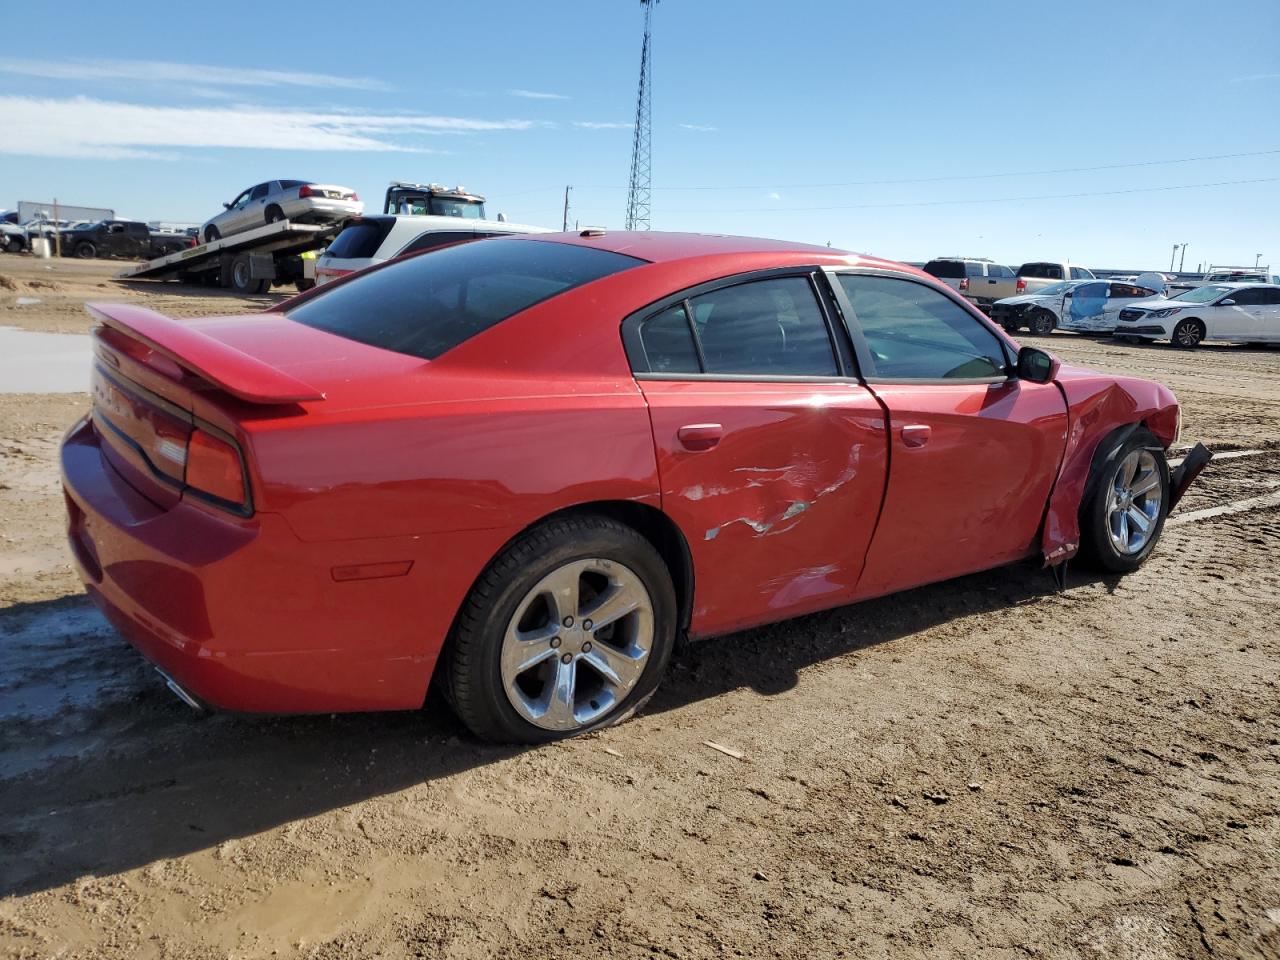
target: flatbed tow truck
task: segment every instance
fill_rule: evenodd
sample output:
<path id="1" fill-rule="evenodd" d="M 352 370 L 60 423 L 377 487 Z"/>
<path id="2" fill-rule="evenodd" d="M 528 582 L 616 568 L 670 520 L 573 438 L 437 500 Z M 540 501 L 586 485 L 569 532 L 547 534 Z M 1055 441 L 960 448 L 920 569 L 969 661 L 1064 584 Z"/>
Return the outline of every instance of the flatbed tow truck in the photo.
<path id="1" fill-rule="evenodd" d="M 272 284 L 295 283 L 302 291 L 314 285 L 314 274 L 307 269 L 309 261 L 301 255 L 324 248 L 342 228 L 343 224 L 305 224 L 282 220 L 128 267 L 116 275 L 117 280 L 138 279 L 170 280 L 228 288 L 242 294 L 258 294 L 266 292 Z"/>

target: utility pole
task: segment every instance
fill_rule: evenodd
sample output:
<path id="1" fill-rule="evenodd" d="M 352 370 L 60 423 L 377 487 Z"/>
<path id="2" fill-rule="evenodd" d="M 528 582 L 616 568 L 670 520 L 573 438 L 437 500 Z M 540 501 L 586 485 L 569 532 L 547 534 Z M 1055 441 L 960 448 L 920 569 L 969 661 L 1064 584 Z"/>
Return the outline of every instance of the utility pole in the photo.
<path id="1" fill-rule="evenodd" d="M 1173 271 L 1179 247 L 1179 244 L 1175 243 L 1172 247 L 1171 258 L 1169 270 Z"/>
<path id="2" fill-rule="evenodd" d="M 1259 267 L 1260 263 L 1260 259 L 1263 254 L 1258 252 L 1255 256 L 1255 269 Z"/>
<path id="3" fill-rule="evenodd" d="M 59 205 L 56 196 L 53 201 L 54 213 L 54 257 L 61 257 L 60 234 L 59 213 Z"/>
<path id="4" fill-rule="evenodd" d="M 565 190 L 563 211 L 562 230 L 567 231 L 568 227 L 569 197 L 571 187 L 566 185 Z"/>
<path id="5" fill-rule="evenodd" d="M 640 0 L 644 10 L 644 29 L 636 112 L 633 134 L 633 144 L 625 226 L 626 230 L 649 230 L 651 226 L 650 210 L 651 204 L 651 116 L 650 93 L 651 30 L 652 10 L 657 0 Z"/>
<path id="6" fill-rule="evenodd" d="M 1182 249 L 1179 264 L 1179 272 L 1183 272 L 1183 266 L 1185 262 L 1185 250 L 1188 243 L 1185 242 L 1180 245 Z"/>

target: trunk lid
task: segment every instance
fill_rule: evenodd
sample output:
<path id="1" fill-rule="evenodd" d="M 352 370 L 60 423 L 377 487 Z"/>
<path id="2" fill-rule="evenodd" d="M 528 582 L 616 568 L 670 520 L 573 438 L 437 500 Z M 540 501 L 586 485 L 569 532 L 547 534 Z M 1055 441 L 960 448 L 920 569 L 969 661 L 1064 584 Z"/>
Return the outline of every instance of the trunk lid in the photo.
<path id="1" fill-rule="evenodd" d="M 256 421 L 292 418 L 323 408 L 327 411 L 410 402 L 418 393 L 427 362 L 354 342 L 299 324 L 275 313 L 181 322 L 139 306 L 91 303 L 88 310 L 101 323 L 93 332 L 92 415 L 106 459 L 131 486 L 158 506 L 167 509 L 189 494 L 208 500 L 208 485 L 197 487 L 191 470 L 206 470 L 221 466 L 218 476 L 234 490 L 234 473 L 239 469 L 243 496 L 212 497 L 215 504 L 244 515 L 252 511 L 248 428 Z"/>

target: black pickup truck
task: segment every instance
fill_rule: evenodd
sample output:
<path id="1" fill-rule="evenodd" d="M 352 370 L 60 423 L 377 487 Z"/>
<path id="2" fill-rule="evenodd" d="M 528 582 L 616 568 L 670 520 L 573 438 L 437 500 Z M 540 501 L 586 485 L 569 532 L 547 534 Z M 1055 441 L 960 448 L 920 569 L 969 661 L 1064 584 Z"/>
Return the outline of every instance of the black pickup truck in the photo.
<path id="1" fill-rule="evenodd" d="M 101 258 L 115 258 L 147 260 L 173 253 L 194 245 L 192 238 L 181 234 L 154 234 L 144 222 L 118 220 L 106 220 L 65 231 L 61 235 L 61 251 L 64 256 L 72 256 L 84 259 Z"/>

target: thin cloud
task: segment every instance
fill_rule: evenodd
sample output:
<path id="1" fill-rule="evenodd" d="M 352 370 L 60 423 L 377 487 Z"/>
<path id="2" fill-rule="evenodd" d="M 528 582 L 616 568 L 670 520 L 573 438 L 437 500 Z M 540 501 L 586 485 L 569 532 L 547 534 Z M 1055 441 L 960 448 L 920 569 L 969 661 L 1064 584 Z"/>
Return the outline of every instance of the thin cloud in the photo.
<path id="1" fill-rule="evenodd" d="M 616 129 L 631 129 L 633 124 L 624 122 L 606 122 L 584 121 L 574 121 L 573 126 L 578 128 L 595 130 Z"/>
<path id="2" fill-rule="evenodd" d="M 571 99 L 569 96 L 556 93 L 535 91 L 524 89 L 512 89 L 507 91 L 509 95 L 526 99 L 543 100 L 566 100 Z"/>
<path id="3" fill-rule="evenodd" d="M 0 154 L 109 159 L 180 159 L 174 148 L 276 149 L 305 151 L 438 152 L 398 139 L 403 136 L 467 132 L 523 131 L 537 126 L 533 121 L 484 119 L 410 114 L 386 115 L 332 112 L 326 113 L 248 106 L 164 107 L 96 100 L 84 97 L 57 100 L 0 95 L 0 128 L 7 134 L 0 139 Z"/>
<path id="4" fill-rule="evenodd" d="M 206 86 L 259 87 L 294 87 L 382 91 L 392 90 L 391 86 L 377 79 L 306 72 L 237 68 L 158 61 L 123 60 L 99 60 L 52 61 L 17 58 L 0 58 L 0 73 L 59 80 L 112 81 L 138 81 L 152 83 L 202 84 Z"/>
<path id="5" fill-rule="evenodd" d="M 1264 73 L 1258 74 L 1248 75 L 1232 78 L 1230 83 L 1242 83 L 1280 79 L 1280 73 Z"/>
<path id="6" fill-rule="evenodd" d="M 681 123 L 677 125 L 683 129 L 696 132 L 716 132 L 719 127 L 708 125 L 685 123 Z"/>
<path id="7" fill-rule="evenodd" d="M 779 193 L 775 192 L 769 192 L 766 197 L 768 200 L 775 201 L 780 201 L 781 197 Z"/>

